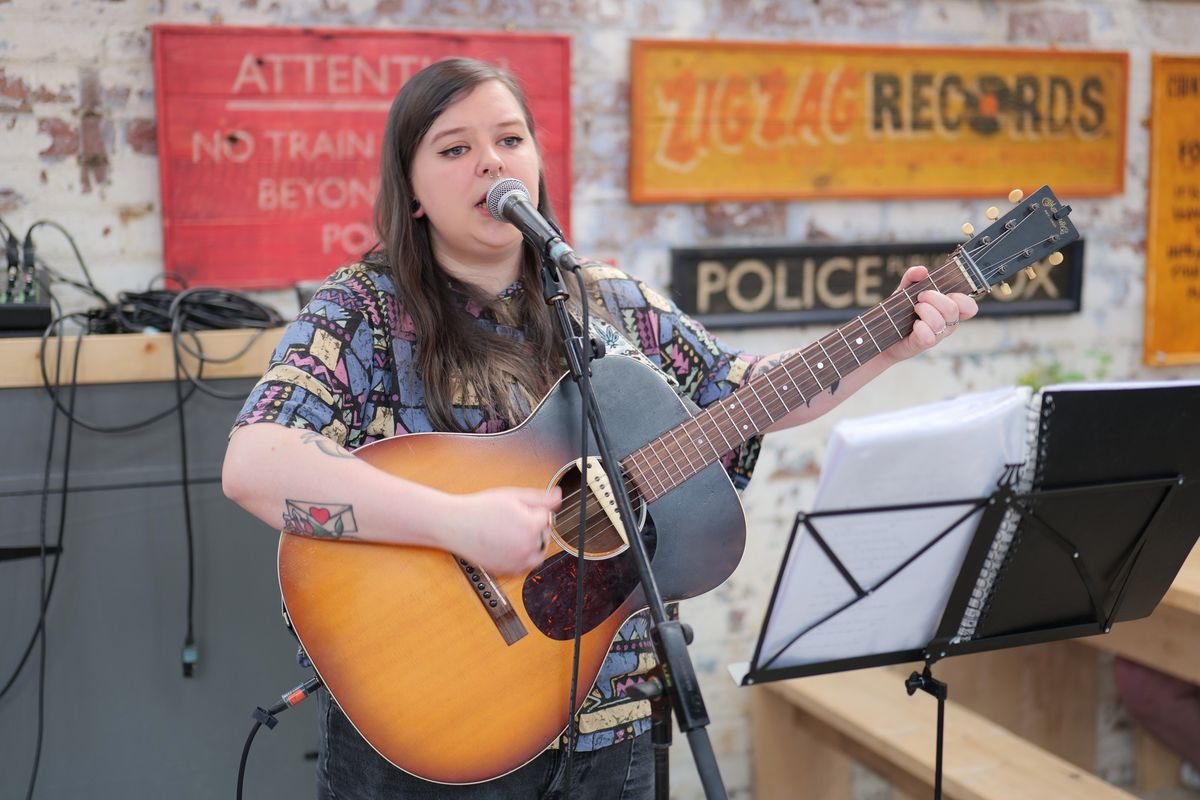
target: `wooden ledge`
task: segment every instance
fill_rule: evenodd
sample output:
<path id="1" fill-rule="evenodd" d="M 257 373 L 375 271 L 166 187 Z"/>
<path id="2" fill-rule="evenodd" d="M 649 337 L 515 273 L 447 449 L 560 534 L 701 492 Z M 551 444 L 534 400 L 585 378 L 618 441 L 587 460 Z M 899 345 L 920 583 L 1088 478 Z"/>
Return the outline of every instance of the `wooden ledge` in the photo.
<path id="1" fill-rule="evenodd" d="M 77 381 L 80 385 L 168 381 L 174 378 L 174 359 L 170 333 L 134 334 L 87 335 L 82 338 Z M 203 378 L 214 379 L 259 377 L 265 369 L 271 354 L 282 333 L 282 327 L 267 330 L 243 329 L 198 332 L 197 336 L 206 356 L 213 358 L 228 358 L 246 347 L 246 351 L 228 363 L 206 363 Z M 42 387 L 39 338 L 0 338 L 0 388 Z M 62 339 L 63 383 L 69 383 L 77 338 L 71 335 Z M 47 345 L 47 372 L 53 383 L 58 340 L 51 340 Z M 195 359 L 186 357 L 189 370 L 195 373 Z M 189 336 L 188 346 L 195 347 Z"/>
<path id="2" fill-rule="evenodd" d="M 1117 624 L 1109 634 L 1082 638 L 1081 642 L 1141 663 L 1158 670 L 1200 685 L 1200 544 L 1192 552 L 1159 605 L 1150 617 L 1140 620 Z"/>
<path id="3" fill-rule="evenodd" d="M 908 698 L 901 675 L 890 669 L 874 669 L 764 684 L 754 690 L 755 740 L 757 795 L 762 798 L 823 796 L 804 792 L 804 764 L 812 765 L 821 756 L 803 755 L 804 738 L 787 733 L 805 734 L 871 768 L 908 797 L 928 797 L 933 791 L 937 700 L 923 693 Z M 947 703 L 943 783 L 943 796 L 949 800 L 1012 800 L 1016 798 L 1052 798 L 1056 800 L 1131 800 L 1135 797 L 1027 741 L 985 718 L 951 701 Z M 823 785 L 833 788 L 827 776 Z"/>

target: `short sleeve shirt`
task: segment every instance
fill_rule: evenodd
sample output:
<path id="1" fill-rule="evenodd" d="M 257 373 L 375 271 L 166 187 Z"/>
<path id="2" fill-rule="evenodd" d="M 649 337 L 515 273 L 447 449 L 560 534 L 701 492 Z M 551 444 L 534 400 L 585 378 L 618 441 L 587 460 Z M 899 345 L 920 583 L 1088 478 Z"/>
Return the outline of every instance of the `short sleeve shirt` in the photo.
<path id="1" fill-rule="evenodd" d="M 351 450 L 384 437 L 435 430 L 425 408 L 423 384 L 414 353 L 419 344 L 411 318 L 399 304 L 390 275 L 373 267 L 357 264 L 342 268 L 328 278 L 285 331 L 266 372 L 249 395 L 234 426 L 268 422 L 319 432 Z M 666 298 L 647 285 L 612 267 L 593 265 L 588 268 L 593 302 L 600 302 L 612 326 L 593 312 L 592 330 L 610 349 L 634 355 L 658 368 L 678 392 L 702 407 L 727 397 L 745 381 L 757 359 L 728 348 Z M 626 697 L 626 689 L 655 664 L 647 614 L 642 612 L 623 624 L 578 717 L 577 750 L 595 750 L 649 729 L 649 703 Z M 464 294 L 454 296 L 482 328 L 521 338 L 522 330 L 506 325 L 506 306 L 524 290 L 518 282 L 484 308 Z M 456 420 L 465 431 L 499 433 L 515 424 L 490 416 L 484 407 L 469 397 L 458 397 L 452 407 Z M 760 449 L 759 436 L 726 454 L 722 462 L 738 490 L 747 484 Z"/>

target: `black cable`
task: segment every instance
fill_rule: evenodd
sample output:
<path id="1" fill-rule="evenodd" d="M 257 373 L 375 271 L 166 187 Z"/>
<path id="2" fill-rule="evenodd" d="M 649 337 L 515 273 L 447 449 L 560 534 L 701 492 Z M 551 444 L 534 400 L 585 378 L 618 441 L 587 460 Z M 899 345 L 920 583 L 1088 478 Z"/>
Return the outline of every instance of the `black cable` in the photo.
<path id="1" fill-rule="evenodd" d="M 43 598 L 37 624 L 21 657 L 11 676 L 0 690 L 0 699 L 8 692 L 17 680 L 43 631 L 45 619 L 45 609 L 48 605 L 54 589 L 61 559 L 56 557 L 48 587 L 43 587 Z M 59 527 L 56 545 L 58 554 L 61 554 L 65 534 L 66 500 L 68 485 L 69 461 L 73 427 L 70 423 L 72 418 L 68 410 L 63 410 L 69 423 L 65 457 L 68 462 L 64 465 L 63 482 L 61 493 Z M 46 467 L 49 471 L 56 433 L 58 412 L 52 411 Z M 45 506 L 50 492 L 49 485 L 49 475 L 45 474 L 41 493 L 42 499 L 42 519 L 41 526 L 43 540 L 45 529 Z M 71 392 L 69 402 L 72 411 L 74 407 L 77 385 L 78 347 L 73 365 L 73 374 Z M 56 366 L 56 375 L 61 375 L 61 348 L 60 346 Z M 43 541 L 42 550 L 44 556 L 45 550 Z"/>
<path id="2" fill-rule="evenodd" d="M 262 727 L 263 723 L 256 720 L 251 728 L 244 745 L 241 755 L 238 771 L 236 799 L 242 800 L 243 796 L 243 788 L 245 772 L 249 753 L 252 743 L 259 729 Z"/>
<path id="3" fill-rule="evenodd" d="M 37 730 L 33 765 L 25 800 L 32 800 L 37 778 L 44 739 L 45 715 L 46 652 L 47 646 L 46 615 L 53 584 L 47 585 L 46 566 L 47 554 L 46 539 L 48 492 L 53 455 L 53 449 L 58 413 L 52 413 L 51 428 L 44 470 L 43 485 L 47 491 L 43 494 L 40 506 L 40 543 L 39 620 L 32 639 L 40 640 L 37 715 Z M 74 426 L 68 421 L 63 474 L 63 491 L 61 496 L 58 545 L 60 554 L 65 525 L 67 493 L 69 486 L 69 473 L 70 457 Z M 72 379 L 70 407 L 73 413 L 77 392 L 78 346 L 77 342 Z M 56 558 L 53 573 L 55 578 L 62 558 Z M 13 676 L 13 681 L 25 665 L 23 659 Z"/>
<path id="4" fill-rule="evenodd" d="M 259 729 L 265 724 L 268 729 L 273 729 L 278 722 L 277 715 L 306 699 L 323 684 L 320 677 L 315 676 L 304 683 L 296 687 L 283 695 L 281 701 L 267 709 L 258 706 L 252 716 L 255 721 L 246 739 L 241 755 L 238 772 L 236 798 L 242 800 L 245 771 L 251 745 Z"/>
<path id="5" fill-rule="evenodd" d="M 68 415 L 72 422 L 89 431 L 100 433 L 126 433 L 146 427 L 174 413 L 177 406 L 172 406 L 139 421 L 114 426 L 95 423 L 82 419 L 68 411 L 60 402 L 57 391 L 52 385 L 47 371 L 46 354 L 46 345 L 52 332 L 68 319 L 82 316 L 79 313 L 56 318 L 43 333 L 39 350 L 40 367 L 43 381 L 43 387 L 52 400 L 55 407 L 60 412 Z M 192 387 L 184 398 L 184 402 L 191 397 L 196 390 Z M 61 334 L 57 337 L 59 354 L 61 358 Z M 58 376 L 56 371 L 56 381 Z"/>
<path id="6" fill-rule="evenodd" d="M 27 230 L 24 239 L 24 245 L 27 252 L 32 253 L 33 233 L 38 227 L 47 226 L 59 231 L 66 239 L 75 256 L 88 285 L 96 296 L 104 300 L 107 306 L 112 304 L 96 286 L 85 261 L 74 239 L 68 231 L 60 224 L 51 220 L 43 220 L 35 221 Z M 34 265 L 30 263 L 26 266 L 31 269 Z"/>
<path id="7" fill-rule="evenodd" d="M 186 632 L 181 655 L 182 671 L 185 678 L 193 677 L 194 666 L 198 659 L 198 652 L 194 638 L 194 539 L 190 498 L 186 430 L 179 352 L 174 348 L 174 382 L 180 445 L 181 475 L 181 485 L 184 507 L 187 573 Z"/>

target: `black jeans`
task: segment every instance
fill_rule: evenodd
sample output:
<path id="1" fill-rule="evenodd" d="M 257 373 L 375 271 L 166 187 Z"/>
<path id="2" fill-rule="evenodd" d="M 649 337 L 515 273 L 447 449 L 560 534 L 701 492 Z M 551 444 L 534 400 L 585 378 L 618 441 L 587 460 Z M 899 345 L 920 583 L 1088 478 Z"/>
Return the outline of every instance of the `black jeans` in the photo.
<path id="1" fill-rule="evenodd" d="M 413 798 L 449 798 L 455 800 L 497 800 L 515 798 L 530 800 L 651 800 L 654 795 L 653 749 L 647 733 L 595 751 L 575 753 L 572 771 L 572 786 L 568 792 L 566 785 L 566 754 L 560 749 L 547 750 L 530 762 L 512 773 L 485 783 L 455 786 L 427 782 L 396 768 L 383 758 L 360 736 L 328 693 L 323 688 L 319 693 L 321 724 L 321 737 L 317 776 L 318 800 L 395 800 Z"/>

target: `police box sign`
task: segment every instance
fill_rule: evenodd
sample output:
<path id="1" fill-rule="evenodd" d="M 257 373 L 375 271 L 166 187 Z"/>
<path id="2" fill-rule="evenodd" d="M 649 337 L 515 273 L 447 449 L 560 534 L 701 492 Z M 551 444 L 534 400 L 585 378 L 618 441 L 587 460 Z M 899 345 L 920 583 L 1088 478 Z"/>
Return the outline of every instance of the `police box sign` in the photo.
<path id="1" fill-rule="evenodd" d="M 737 327 L 831 323 L 852 319 L 890 295 L 898 286 L 905 269 L 914 265 L 940 266 L 957 245 L 953 241 L 827 246 L 747 247 L 672 249 L 672 295 L 682 309 L 712 327 Z M 1033 265 L 1034 278 L 1020 270 L 1009 283 L 1010 294 L 997 287 L 979 303 L 981 315 L 1024 315 L 1074 313 L 1080 310 L 1083 248 L 1082 238 L 1062 249 L 1063 261 L 1055 266 L 1043 260 Z"/>

